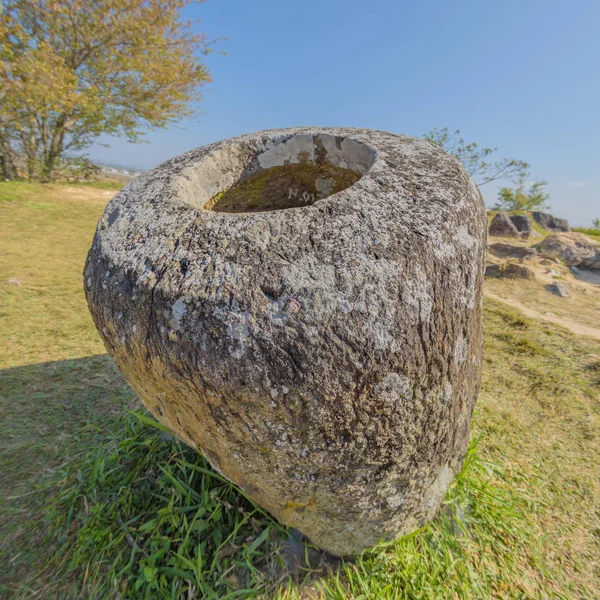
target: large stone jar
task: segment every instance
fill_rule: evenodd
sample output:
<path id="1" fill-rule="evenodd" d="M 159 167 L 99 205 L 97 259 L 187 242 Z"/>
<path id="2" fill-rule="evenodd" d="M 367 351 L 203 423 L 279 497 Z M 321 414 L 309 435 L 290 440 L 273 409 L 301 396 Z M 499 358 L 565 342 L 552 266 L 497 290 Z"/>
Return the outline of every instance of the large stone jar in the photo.
<path id="1" fill-rule="evenodd" d="M 109 352 L 146 407 L 180 439 L 205 455 L 213 467 L 281 521 L 302 531 L 314 544 L 336 555 L 354 555 L 380 541 L 404 535 L 433 518 L 454 475 L 460 468 L 468 446 L 470 422 L 480 380 L 482 349 L 482 287 L 486 238 L 486 212 L 480 192 L 456 159 L 424 140 L 371 130 L 334 128 L 299 128 L 261 132 L 219 142 L 185 153 L 138 177 L 112 199 L 100 221 L 85 269 L 85 288 L 91 313 Z"/>

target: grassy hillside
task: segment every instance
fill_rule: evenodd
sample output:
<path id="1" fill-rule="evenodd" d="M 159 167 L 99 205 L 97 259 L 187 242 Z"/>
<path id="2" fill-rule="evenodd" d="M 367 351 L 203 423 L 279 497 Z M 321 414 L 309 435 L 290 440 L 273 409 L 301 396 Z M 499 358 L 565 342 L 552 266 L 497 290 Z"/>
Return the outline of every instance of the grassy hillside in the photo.
<path id="1" fill-rule="evenodd" d="M 81 273 L 96 221 L 111 193 L 99 189 L 0 183 L 0 338 L 4 342 L 0 366 L 0 507 L 0 595 L 9 598 L 363 598 L 562 598 L 597 598 L 600 576 L 600 343 L 527 318 L 501 304 L 485 301 L 485 374 L 473 424 L 473 447 L 464 471 L 451 488 L 439 520 L 413 535 L 349 563 L 338 563 L 307 547 L 252 504 L 208 467 L 203 459 L 179 445 L 147 416 L 103 349 L 87 311 L 81 288 Z"/>

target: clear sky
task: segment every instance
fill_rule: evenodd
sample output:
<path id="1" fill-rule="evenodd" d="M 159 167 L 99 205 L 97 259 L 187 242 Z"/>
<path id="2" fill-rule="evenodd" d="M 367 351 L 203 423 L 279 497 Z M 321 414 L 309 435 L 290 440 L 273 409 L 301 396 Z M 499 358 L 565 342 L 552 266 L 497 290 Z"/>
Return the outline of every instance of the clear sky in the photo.
<path id="1" fill-rule="evenodd" d="M 532 179 L 547 179 L 553 214 L 569 218 L 574 225 L 588 225 L 600 212 L 600 0 L 351 0 L 213 0 L 186 8 L 186 16 L 203 19 L 198 27 L 210 37 L 228 36 L 216 46 L 227 55 L 211 54 L 206 60 L 214 80 L 205 87 L 204 113 L 196 121 L 149 134 L 147 144 L 132 145 L 117 139 L 107 140 L 111 148 L 94 148 L 89 154 L 98 160 L 146 169 L 188 149 L 224 138 L 263 129 L 301 125 L 360 126 L 419 136 L 436 126 L 460 129 L 467 140 L 499 148 L 498 157 L 509 156 L 532 163 Z M 481 188 L 489 204 L 494 202 L 498 186 L 492 183 Z"/>

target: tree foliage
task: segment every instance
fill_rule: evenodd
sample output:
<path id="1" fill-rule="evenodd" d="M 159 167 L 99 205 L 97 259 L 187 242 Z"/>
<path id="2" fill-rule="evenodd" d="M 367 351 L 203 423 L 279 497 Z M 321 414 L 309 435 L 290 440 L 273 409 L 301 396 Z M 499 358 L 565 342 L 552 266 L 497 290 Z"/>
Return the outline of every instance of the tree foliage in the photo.
<path id="1" fill-rule="evenodd" d="M 527 174 L 523 174 L 520 178 L 515 188 L 504 187 L 499 190 L 498 195 L 498 200 L 494 208 L 495 210 L 508 211 L 528 211 L 549 208 L 547 201 L 551 196 L 543 190 L 547 182 L 543 181 L 539 181 L 527 184 L 525 180 Z"/>
<path id="2" fill-rule="evenodd" d="M 592 222 L 595 228 L 600 228 L 600 218 L 594 218 Z"/>
<path id="3" fill-rule="evenodd" d="M 441 147 L 458 159 L 479 186 L 501 179 L 507 179 L 517 180 L 526 173 L 530 165 L 526 162 L 510 158 L 506 158 L 499 160 L 491 160 L 490 156 L 498 150 L 494 148 L 482 148 L 475 142 L 467 143 L 460 135 L 460 129 L 450 133 L 447 127 L 441 129 L 435 128 L 423 137 L 434 145 Z"/>
<path id="4" fill-rule="evenodd" d="M 62 155 L 83 149 L 103 134 L 124 136 L 131 142 L 139 142 L 145 129 L 162 128 L 182 118 L 194 115 L 201 97 L 199 89 L 211 77 L 198 56 L 211 50 L 204 35 L 193 32 L 193 22 L 180 20 L 180 10 L 193 0 L 4 0 L 0 28 L 0 166 L 5 179 L 16 176 L 16 157 L 22 157 L 29 177 L 50 178 Z"/>

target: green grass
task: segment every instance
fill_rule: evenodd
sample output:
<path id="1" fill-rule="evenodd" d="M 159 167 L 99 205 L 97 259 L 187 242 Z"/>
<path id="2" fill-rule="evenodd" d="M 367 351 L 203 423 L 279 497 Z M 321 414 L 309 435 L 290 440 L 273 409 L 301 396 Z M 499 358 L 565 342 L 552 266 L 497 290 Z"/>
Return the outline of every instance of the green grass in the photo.
<path id="1" fill-rule="evenodd" d="M 86 187 L 94 189 L 119 191 L 126 184 L 122 181 L 118 181 L 113 179 L 106 179 L 102 178 L 102 179 L 88 181 L 70 182 L 62 184 L 66 186 L 82 187 Z"/>
<path id="2" fill-rule="evenodd" d="M 2 366 L 11 366 L 87 356 L 104 352 L 104 348 L 91 323 L 82 291 L 82 273 L 88 248 L 91 244 L 97 220 L 102 213 L 108 197 L 103 192 L 83 187 L 77 188 L 50 185 L 8 182 L 0 184 L 0 232 L 2 247 L 0 255 L 0 318 L 4 320 Z"/>
<path id="3" fill-rule="evenodd" d="M 452 485 L 439 518 L 419 532 L 350 562 L 332 561 L 294 537 L 214 472 L 202 458 L 177 442 L 151 420 L 103 350 L 87 312 L 81 289 L 82 264 L 106 198 L 100 190 L 77 198 L 58 186 L 0 183 L 0 288 L 2 355 L 0 367 L 1 410 L 0 469 L 0 596 L 11 598 L 334 598 L 339 599 L 594 598 L 600 585 L 600 343 L 530 319 L 498 303 L 486 302 L 484 378 L 473 424 L 473 444 L 463 472 Z"/>

